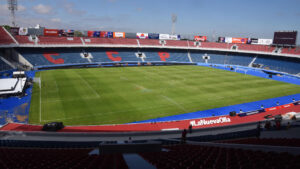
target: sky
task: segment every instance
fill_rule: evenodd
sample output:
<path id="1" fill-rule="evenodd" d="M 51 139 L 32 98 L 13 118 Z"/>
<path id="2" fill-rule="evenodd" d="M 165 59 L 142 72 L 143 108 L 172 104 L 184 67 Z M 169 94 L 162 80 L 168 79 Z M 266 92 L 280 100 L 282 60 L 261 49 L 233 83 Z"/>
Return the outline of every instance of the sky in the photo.
<path id="1" fill-rule="evenodd" d="M 177 21 L 175 25 L 175 32 L 179 34 L 192 35 L 206 35 L 211 39 L 215 39 L 220 36 L 241 37 L 266 38 L 273 38 L 274 31 L 296 30 L 300 33 L 300 0 L 18 0 L 18 10 L 16 13 L 16 22 L 18 26 L 25 27 L 33 27 L 38 24 L 47 28 L 56 28 L 82 30 L 99 30 L 129 32 L 146 32 L 171 33 L 172 24 L 171 19 L 172 14 L 177 14 Z M 7 0 L 0 0 L 0 25 L 6 24 L 10 24 L 9 12 L 7 8 Z M 296 43 L 300 44 L 300 34 Z"/>

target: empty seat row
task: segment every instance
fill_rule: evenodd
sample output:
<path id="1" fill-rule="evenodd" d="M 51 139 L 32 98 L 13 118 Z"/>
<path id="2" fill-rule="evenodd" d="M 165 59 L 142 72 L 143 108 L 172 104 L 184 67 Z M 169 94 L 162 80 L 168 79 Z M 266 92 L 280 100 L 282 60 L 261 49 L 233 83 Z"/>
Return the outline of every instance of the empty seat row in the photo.
<path id="1" fill-rule="evenodd" d="M 276 169 L 280 169 L 299 168 L 300 166 L 299 159 L 300 161 L 300 156 L 296 156 L 286 153 L 281 153 L 281 154 L 269 152 L 255 151 L 238 149 L 228 148 L 213 147 L 197 145 L 177 145 L 173 146 L 165 146 L 166 151 L 162 152 L 141 153 L 140 155 L 159 169 L 183 169 L 181 168 L 190 169 L 205 169 L 209 168 L 214 169 Z"/>
<path id="2" fill-rule="evenodd" d="M 6 34 L 8 33 L 4 30 L 5 28 L 0 26 L 0 45 L 6 45 L 15 44 L 15 43 L 11 37 L 10 38 L 9 34 Z"/>
<path id="3" fill-rule="evenodd" d="M 93 48 L 87 49 L 81 48 L 83 49 L 45 49 L 44 50 L 40 49 L 33 50 L 25 49 L 20 49 L 20 53 L 33 65 L 38 66 L 60 64 L 75 64 L 88 63 L 111 62 L 143 62 L 141 61 L 150 62 L 156 61 L 187 62 L 191 62 L 189 61 L 196 62 L 214 64 L 221 64 L 236 65 L 247 66 L 251 63 L 259 64 L 263 66 L 263 68 L 292 74 L 296 74 L 300 73 L 300 60 L 296 58 L 277 57 L 269 56 L 260 56 L 256 57 L 250 55 L 224 54 L 197 52 L 190 52 L 190 59 L 188 52 L 177 50 L 152 50 L 144 49 L 140 50 L 128 49 L 129 50 L 121 49 L 116 50 L 114 49 L 108 49 L 106 50 Z M 204 58 L 205 54 L 210 57 L 207 60 Z M 138 53 L 143 53 L 139 57 Z M 89 55 L 82 55 L 85 53 Z"/>
<path id="4" fill-rule="evenodd" d="M 281 146 L 299 147 L 300 147 L 300 139 L 292 138 L 291 139 L 285 138 L 263 138 L 259 139 L 255 138 L 245 138 L 247 139 L 243 139 L 233 140 L 223 141 L 223 143 L 228 143 L 243 144 L 247 144 L 264 145 Z"/>
<path id="5" fill-rule="evenodd" d="M 0 148 L 0 168 L 7 169 L 38 169 L 42 168 L 53 169 L 51 168 L 60 169 L 71 168 L 76 169 L 80 169 L 84 168 L 88 169 L 111 169 L 115 168 L 122 169 L 127 169 L 128 167 L 122 155 L 121 154 L 105 155 L 89 155 L 89 152 L 93 149 L 42 149 L 38 148 L 34 149 L 24 148 Z"/>

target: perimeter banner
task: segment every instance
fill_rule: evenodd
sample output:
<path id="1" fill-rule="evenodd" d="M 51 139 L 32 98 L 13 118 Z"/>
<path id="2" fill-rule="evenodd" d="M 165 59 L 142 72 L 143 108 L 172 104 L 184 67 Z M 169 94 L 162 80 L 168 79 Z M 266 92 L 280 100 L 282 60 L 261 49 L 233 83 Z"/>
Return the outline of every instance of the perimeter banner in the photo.
<path id="1" fill-rule="evenodd" d="M 113 32 L 107 32 L 107 38 L 113 38 Z"/>
<path id="2" fill-rule="evenodd" d="M 148 36 L 149 39 L 159 39 L 159 34 L 155 33 L 149 33 Z"/>
<path id="3" fill-rule="evenodd" d="M 44 36 L 58 36 L 59 32 L 59 30 L 57 29 L 44 29 Z"/>
<path id="4" fill-rule="evenodd" d="M 159 34 L 159 39 L 165 40 L 169 40 L 170 39 L 170 35 L 168 34 Z"/>
<path id="5" fill-rule="evenodd" d="M 225 37 L 218 37 L 218 42 L 223 43 L 225 43 Z"/>
<path id="6" fill-rule="evenodd" d="M 207 41 L 207 36 L 194 36 L 194 40 L 196 41 L 200 41 L 203 42 Z"/>
<path id="7" fill-rule="evenodd" d="M 125 38 L 125 32 L 113 32 L 113 38 Z"/>
<path id="8" fill-rule="evenodd" d="M 93 37 L 94 31 L 88 31 L 87 34 L 88 37 Z"/>
<path id="9" fill-rule="evenodd" d="M 232 37 L 225 37 L 225 43 L 232 43 Z"/>
<path id="10" fill-rule="evenodd" d="M 100 31 L 94 31 L 93 33 L 93 37 L 100 37 Z"/>
<path id="11" fill-rule="evenodd" d="M 172 40 L 180 40 L 180 35 L 171 35 L 168 37 Z"/>
<path id="12" fill-rule="evenodd" d="M 103 31 L 100 32 L 100 37 L 103 38 L 112 38 L 113 36 L 113 32 Z"/>
<path id="13" fill-rule="evenodd" d="M 265 45 L 271 45 L 273 43 L 273 39 L 258 39 L 258 44 Z"/>
<path id="14" fill-rule="evenodd" d="M 230 43 L 239 43 L 246 44 L 248 40 L 248 38 L 232 38 L 232 42 Z"/>
<path id="15" fill-rule="evenodd" d="M 125 33 L 125 38 L 134 39 L 138 38 L 137 37 L 137 34 L 136 33 L 126 32 Z"/>
<path id="16" fill-rule="evenodd" d="M 14 35 L 19 35 L 19 27 L 11 27 L 10 30 L 11 34 Z"/>
<path id="17" fill-rule="evenodd" d="M 148 33 L 137 33 L 136 36 L 138 39 L 148 39 Z"/>
<path id="18" fill-rule="evenodd" d="M 20 27 L 19 30 L 19 35 L 27 35 L 28 33 L 28 28 Z"/>

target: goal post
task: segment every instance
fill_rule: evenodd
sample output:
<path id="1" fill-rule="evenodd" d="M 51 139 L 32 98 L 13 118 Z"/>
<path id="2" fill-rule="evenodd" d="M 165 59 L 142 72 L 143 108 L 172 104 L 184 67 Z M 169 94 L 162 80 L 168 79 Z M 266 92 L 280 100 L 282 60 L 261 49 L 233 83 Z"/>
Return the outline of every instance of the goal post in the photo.
<path id="1" fill-rule="evenodd" d="M 235 72 L 240 73 L 247 74 L 248 69 L 247 71 L 247 69 L 240 68 L 236 67 L 238 68 L 235 68 Z"/>

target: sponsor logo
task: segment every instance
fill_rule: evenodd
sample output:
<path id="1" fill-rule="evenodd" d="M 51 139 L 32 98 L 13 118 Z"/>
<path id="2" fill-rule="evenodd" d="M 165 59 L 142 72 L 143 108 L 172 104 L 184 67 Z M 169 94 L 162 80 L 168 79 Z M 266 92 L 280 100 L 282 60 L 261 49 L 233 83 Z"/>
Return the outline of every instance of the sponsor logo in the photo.
<path id="1" fill-rule="evenodd" d="M 46 33 L 54 33 L 54 34 L 58 32 L 56 31 L 46 31 Z"/>
<path id="2" fill-rule="evenodd" d="M 270 111 L 278 109 L 276 108 L 278 107 L 275 107 L 267 109 Z"/>
<path id="3" fill-rule="evenodd" d="M 203 42 L 207 40 L 207 37 L 205 36 L 194 36 L 194 40 L 197 41 L 203 41 Z"/>
<path id="4" fill-rule="evenodd" d="M 190 121 L 190 125 L 195 126 L 201 126 L 206 125 L 217 124 L 226 123 L 230 123 L 231 121 L 231 119 L 227 117 L 219 117 L 221 118 L 211 120 L 207 120 L 203 119 L 196 121 L 197 120 Z"/>

